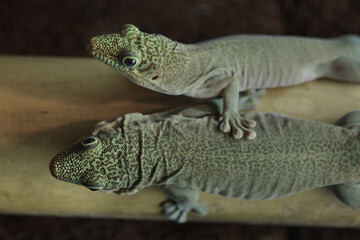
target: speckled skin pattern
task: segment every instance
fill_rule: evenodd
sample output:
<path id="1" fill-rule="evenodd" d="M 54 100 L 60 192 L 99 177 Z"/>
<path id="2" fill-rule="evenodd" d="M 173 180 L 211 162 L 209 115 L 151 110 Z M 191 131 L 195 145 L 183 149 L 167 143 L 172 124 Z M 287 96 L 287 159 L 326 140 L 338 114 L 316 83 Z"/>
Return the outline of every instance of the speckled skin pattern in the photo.
<path id="1" fill-rule="evenodd" d="M 360 82 L 360 41 L 357 36 L 351 35 L 340 38 L 326 40 L 300 37 L 287 37 L 244 35 L 225 37 L 196 44 L 182 44 L 158 34 L 148 34 L 140 31 L 135 26 L 127 24 L 119 32 L 95 37 L 90 40 L 88 46 L 89 53 L 113 68 L 138 85 L 163 93 L 175 95 L 185 95 L 197 98 L 206 98 L 222 96 L 224 100 L 224 112 L 221 120 L 220 130 L 224 132 L 232 131 L 234 138 L 241 138 L 245 135 L 249 139 L 255 139 L 256 133 L 246 127 L 254 127 L 256 123 L 240 117 L 237 111 L 238 92 L 252 89 L 269 88 L 294 85 L 324 77 L 345 81 Z M 128 66 L 124 60 L 127 56 L 133 56 L 136 62 L 134 66 Z"/>
<path id="2" fill-rule="evenodd" d="M 50 170 L 53 176 L 60 180 L 85 186 L 93 190 L 112 191 L 122 194 L 132 194 L 143 188 L 154 185 L 161 185 L 179 207 L 191 202 L 190 206 L 186 205 L 182 218 L 180 213 L 175 214 L 174 220 L 182 222 L 186 220 L 186 213 L 192 209 L 204 214 L 207 212 L 198 209 L 197 200 L 197 189 L 207 192 L 235 198 L 258 199 L 269 199 L 282 197 L 295 193 L 321 187 L 346 183 L 352 185 L 360 181 L 360 129 L 355 126 L 360 120 L 360 112 L 354 112 L 343 118 L 340 124 L 349 128 L 307 120 L 297 119 L 278 114 L 247 113 L 243 116 L 259 122 L 255 129 L 260 135 L 252 141 L 238 140 L 217 131 L 217 119 L 213 116 L 186 117 L 182 114 L 174 115 L 165 115 L 156 119 L 138 113 L 128 114 L 113 121 L 99 123 L 90 137 L 98 139 L 98 143 L 93 147 L 85 147 L 79 142 L 55 156 L 50 164 Z M 357 208 L 360 201 L 360 192 L 358 197 L 351 197 L 349 205 Z M 349 194 L 340 191 L 339 197 L 345 199 Z"/>

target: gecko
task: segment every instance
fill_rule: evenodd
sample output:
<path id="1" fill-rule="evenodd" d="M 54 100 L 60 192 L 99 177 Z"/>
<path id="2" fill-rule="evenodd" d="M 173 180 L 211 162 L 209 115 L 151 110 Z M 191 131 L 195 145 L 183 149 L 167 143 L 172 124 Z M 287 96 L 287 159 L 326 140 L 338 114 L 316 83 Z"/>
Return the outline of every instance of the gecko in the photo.
<path id="1" fill-rule="evenodd" d="M 253 89 L 271 88 L 295 85 L 320 78 L 328 78 L 341 81 L 360 83 L 360 38 L 354 34 L 332 39 L 322 39 L 302 37 L 261 35 L 239 35 L 223 37 L 194 44 L 185 44 L 177 42 L 159 34 L 151 34 L 140 31 L 136 26 L 127 23 L 117 32 L 93 37 L 88 41 L 87 48 L 89 53 L 140 86 L 159 92 L 172 95 L 184 95 L 196 98 L 206 98 L 223 97 L 224 108 L 219 125 L 220 130 L 225 133 L 231 132 L 232 136 L 238 139 L 244 136 L 253 140 L 256 136 L 256 131 L 250 129 L 256 125 L 255 121 L 240 116 L 237 104 L 238 93 Z"/>
<path id="2" fill-rule="evenodd" d="M 331 186 L 339 199 L 352 208 L 360 208 L 360 111 L 351 112 L 340 119 L 335 125 L 314 121 L 293 118 L 282 114 L 249 112 L 242 116 L 259 122 L 255 128 L 260 134 L 252 142 L 245 139 L 237 140 L 218 131 L 217 117 L 223 107 L 221 100 L 214 100 L 164 112 L 145 115 L 138 113 L 130 113 L 113 120 L 99 122 L 92 133 L 54 156 L 49 165 L 52 176 L 59 180 L 83 186 L 93 191 L 114 192 L 118 194 L 134 194 L 144 188 L 151 186 L 160 186 L 170 198 L 163 205 L 164 212 L 169 219 L 182 223 L 186 221 L 188 212 L 192 210 L 202 215 L 207 214 L 207 208 L 199 202 L 199 190 L 232 198 L 243 198 L 251 200 L 262 200 L 278 198 L 320 187 Z"/>

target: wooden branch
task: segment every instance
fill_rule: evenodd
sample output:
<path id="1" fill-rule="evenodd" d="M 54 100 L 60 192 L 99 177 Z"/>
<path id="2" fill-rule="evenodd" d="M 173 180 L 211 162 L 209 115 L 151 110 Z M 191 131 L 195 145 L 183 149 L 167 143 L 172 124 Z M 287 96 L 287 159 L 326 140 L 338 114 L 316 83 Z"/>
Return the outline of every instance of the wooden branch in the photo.
<path id="1" fill-rule="evenodd" d="M 0 212 L 5 213 L 68 216 L 114 217 L 145 219 L 164 219 L 159 204 L 167 198 L 156 188 L 145 189 L 132 196 L 123 196 L 90 191 L 82 187 L 58 181 L 51 176 L 48 169 L 49 160 L 58 152 L 90 132 L 97 121 L 114 118 L 129 112 L 141 112 L 145 113 L 163 110 L 194 101 L 190 98 L 167 96 L 144 89 L 123 78 L 117 73 L 98 61 L 86 58 L 71 58 L 0 56 Z M 360 226 L 360 211 L 353 210 L 343 204 L 327 189 L 319 189 L 276 200 L 252 201 L 233 199 L 202 193 L 200 201 L 208 206 L 210 213 L 204 218 L 190 213 L 190 220 L 201 221 L 219 221 L 313 225 L 342 226 Z M 269 90 L 267 96 L 262 99 L 258 111 L 267 112 L 278 112 L 302 118 L 328 122 L 333 122 L 347 112 L 360 109 L 360 85 L 340 83 L 322 80 L 294 87 Z"/>

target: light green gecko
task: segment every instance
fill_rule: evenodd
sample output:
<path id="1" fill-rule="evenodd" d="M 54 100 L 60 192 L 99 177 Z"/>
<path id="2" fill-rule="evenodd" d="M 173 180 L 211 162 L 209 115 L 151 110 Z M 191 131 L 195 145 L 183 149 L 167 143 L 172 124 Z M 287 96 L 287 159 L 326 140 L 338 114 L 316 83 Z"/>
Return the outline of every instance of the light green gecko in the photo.
<path id="1" fill-rule="evenodd" d="M 163 205 L 167 218 L 180 222 L 185 222 L 189 211 L 193 210 L 205 216 L 207 208 L 198 202 L 198 190 L 234 198 L 257 199 L 270 199 L 283 197 L 295 193 L 326 186 L 332 186 L 339 198 L 350 207 L 356 208 L 360 207 L 360 137 L 360 111 L 349 113 L 337 122 L 339 126 L 307 120 L 297 119 L 279 114 L 248 113 L 242 116 L 259 122 L 255 129 L 260 134 L 253 141 L 237 140 L 217 130 L 218 124 L 216 117 L 221 111 L 222 103 L 207 102 L 162 113 L 143 115 L 139 113 L 131 113 L 111 121 L 100 122 L 90 136 L 86 137 L 55 156 L 50 163 L 50 172 L 56 179 L 84 186 L 91 190 L 96 190 L 121 194 L 133 194 L 148 186 L 161 186 L 171 199 Z"/>
<path id="2" fill-rule="evenodd" d="M 239 116 L 237 104 L 238 93 L 246 90 L 279 87 L 299 84 L 323 77 L 343 81 L 360 82 L 360 40 L 358 36 L 351 35 L 329 40 L 300 37 L 287 37 L 244 35 L 225 37 L 196 44 L 182 44 L 158 34 L 150 34 L 142 32 L 135 26 L 128 24 L 117 32 L 92 38 L 87 47 L 90 54 L 102 61 L 122 74 L 138 85 L 160 92 L 173 95 L 185 95 L 197 98 L 209 98 L 223 96 L 224 111 L 221 119 L 220 130 L 225 133 L 232 131 L 232 135 L 236 138 L 240 138 L 245 135 L 249 139 L 255 139 L 256 132 L 248 129 L 255 126 L 256 122 Z"/>

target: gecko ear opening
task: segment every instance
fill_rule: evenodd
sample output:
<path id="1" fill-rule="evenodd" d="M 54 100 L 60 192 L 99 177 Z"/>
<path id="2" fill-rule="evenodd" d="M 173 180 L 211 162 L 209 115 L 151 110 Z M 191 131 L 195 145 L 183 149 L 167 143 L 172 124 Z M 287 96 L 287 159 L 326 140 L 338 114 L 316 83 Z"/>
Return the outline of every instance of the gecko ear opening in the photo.
<path id="1" fill-rule="evenodd" d="M 125 30 L 131 30 L 135 32 L 139 32 L 139 29 L 135 26 L 131 24 L 126 24 L 122 26 L 119 30 L 119 32 L 121 32 Z"/>

